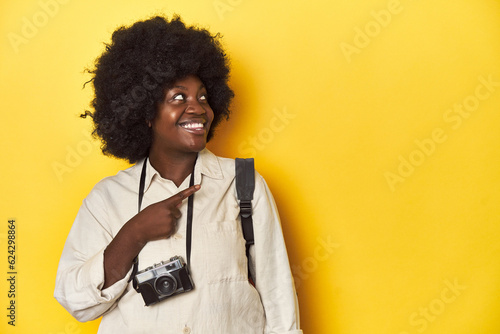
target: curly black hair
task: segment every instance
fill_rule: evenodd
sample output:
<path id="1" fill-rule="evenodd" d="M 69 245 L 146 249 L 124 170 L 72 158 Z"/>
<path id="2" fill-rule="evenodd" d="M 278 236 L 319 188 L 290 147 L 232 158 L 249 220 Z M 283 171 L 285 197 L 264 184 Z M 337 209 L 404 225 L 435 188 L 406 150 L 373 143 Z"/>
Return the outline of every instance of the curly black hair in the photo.
<path id="1" fill-rule="evenodd" d="M 92 80 L 96 95 L 91 104 L 95 112 L 87 111 L 81 117 L 91 116 L 94 124 L 93 136 L 101 139 L 103 153 L 127 160 L 132 164 L 147 156 L 152 142 L 152 131 L 147 123 L 155 118 L 159 105 L 164 99 L 166 89 L 176 81 L 190 75 L 198 76 L 208 91 L 208 102 L 214 113 L 214 118 L 206 140 L 212 138 L 215 127 L 230 115 L 229 106 L 234 94 L 228 85 L 229 73 L 229 60 L 221 45 L 219 34 L 213 35 L 205 29 L 193 27 L 186 27 L 179 16 L 174 16 L 169 22 L 165 17 L 157 16 L 150 19 L 137 22 L 129 27 L 120 27 L 112 35 L 112 40 L 103 53 L 95 62 L 95 68 L 89 71 L 93 76 Z"/>

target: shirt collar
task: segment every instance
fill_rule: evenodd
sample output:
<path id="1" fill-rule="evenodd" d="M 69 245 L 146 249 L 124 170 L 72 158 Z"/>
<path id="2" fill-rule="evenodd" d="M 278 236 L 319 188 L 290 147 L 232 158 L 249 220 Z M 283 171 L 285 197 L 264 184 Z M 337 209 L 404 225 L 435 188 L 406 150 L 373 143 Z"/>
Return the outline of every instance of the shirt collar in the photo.
<path id="1" fill-rule="evenodd" d="M 199 152 L 196 162 L 194 171 L 195 175 L 194 184 L 201 184 L 202 180 L 202 175 L 214 179 L 223 179 L 223 173 L 218 158 L 211 152 L 206 148 Z M 153 167 L 148 158 L 147 162 L 145 183 L 144 192 L 147 192 L 151 184 L 155 178 L 161 178 L 160 173 Z M 139 179 L 143 167 L 144 159 L 136 165 L 138 167 Z"/>

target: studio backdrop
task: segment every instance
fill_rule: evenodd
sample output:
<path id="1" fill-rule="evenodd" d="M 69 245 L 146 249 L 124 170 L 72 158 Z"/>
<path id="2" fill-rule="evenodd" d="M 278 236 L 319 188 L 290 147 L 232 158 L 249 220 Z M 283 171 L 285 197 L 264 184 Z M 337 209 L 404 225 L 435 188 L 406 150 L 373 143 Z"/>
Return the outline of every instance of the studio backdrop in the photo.
<path id="1" fill-rule="evenodd" d="M 0 109 L 1 113 L 0 282 L 1 333 L 81 334 L 96 333 L 100 320 L 79 324 L 53 298 L 56 271 L 63 246 L 81 202 L 99 180 L 129 166 L 126 162 L 101 155 L 99 142 L 91 137 L 91 120 L 78 117 L 88 108 L 93 94 L 86 68 L 91 68 L 116 28 L 158 14 L 170 17 L 178 13 L 188 25 L 197 25 L 221 34 L 232 64 L 231 85 L 236 95 L 230 120 L 222 124 L 209 147 L 217 156 L 255 158 L 257 170 L 266 178 L 278 205 L 300 305 L 302 327 L 307 334 L 476 334 L 500 334 L 500 38 L 500 2 L 496 0 L 320 0 L 304 1 L 224 0 L 162 1 L 102 0 L 25 0 L 1 2 L 0 11 Z"/>

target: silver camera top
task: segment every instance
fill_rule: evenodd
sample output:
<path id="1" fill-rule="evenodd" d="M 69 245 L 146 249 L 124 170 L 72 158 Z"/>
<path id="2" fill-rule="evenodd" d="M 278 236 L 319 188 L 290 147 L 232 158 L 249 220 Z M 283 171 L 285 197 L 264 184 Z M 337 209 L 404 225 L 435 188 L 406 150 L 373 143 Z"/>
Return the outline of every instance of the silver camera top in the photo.
<path id="1" fill-rule="evenodd" d="M 163 275 L 167 274 L 172 271 L 177 270 L 182 268 L 185 264 L 183 260 L 180 256 L 175 256 L 171 258 L 170 257 L 170 261 L 162 261 L 146 268 L 138 272 L 136 276 L 137 282 L 140 283 L 144 282 L 159 275 Z"/>

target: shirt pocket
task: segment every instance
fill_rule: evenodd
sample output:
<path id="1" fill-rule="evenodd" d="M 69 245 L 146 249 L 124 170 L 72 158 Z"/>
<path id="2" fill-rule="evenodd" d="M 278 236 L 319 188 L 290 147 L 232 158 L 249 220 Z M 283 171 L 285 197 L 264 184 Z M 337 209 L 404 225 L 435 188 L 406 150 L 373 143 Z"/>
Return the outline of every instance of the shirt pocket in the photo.
<path id="1" fill-rule="evenodd" d="M 243 281 L 248 279 L 247 263 L 247 259 L 245 251 L 245 242 L 239 225 L 239 221 L 221 221 L 219 222 L 204 224 L 203 227 L 204 252 L 206 253 L 205 270 L 207 277 L 207 283 L 213 284 L 230 281 Z"/>

